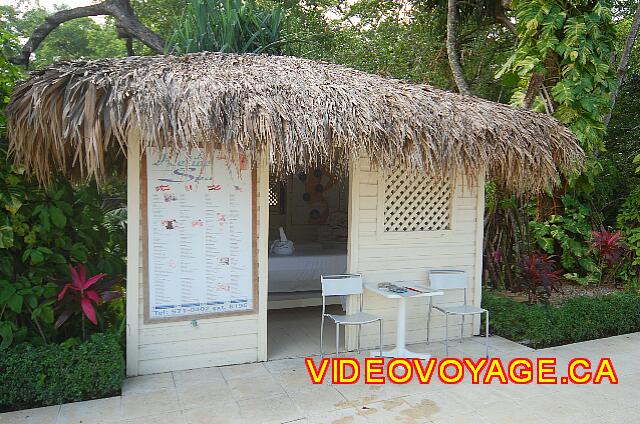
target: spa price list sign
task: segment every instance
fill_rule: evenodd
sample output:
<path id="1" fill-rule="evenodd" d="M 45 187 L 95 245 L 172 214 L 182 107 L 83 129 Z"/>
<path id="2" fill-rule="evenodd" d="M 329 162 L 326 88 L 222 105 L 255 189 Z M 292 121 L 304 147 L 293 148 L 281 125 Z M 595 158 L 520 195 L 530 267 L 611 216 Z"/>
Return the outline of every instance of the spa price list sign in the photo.
<path id="1" fill-rule="evenodd" d="M 228 166 L 223 156 L 206 159 L 204 153 L 177 153 L 171 156 L 167 151 L 154 149 L 147 152 L 148 303 L 148 320 L 254 310 L 252 223 L 252 181 L 250 168 L 241 160 L 239 173 L 237 165 Z"/>

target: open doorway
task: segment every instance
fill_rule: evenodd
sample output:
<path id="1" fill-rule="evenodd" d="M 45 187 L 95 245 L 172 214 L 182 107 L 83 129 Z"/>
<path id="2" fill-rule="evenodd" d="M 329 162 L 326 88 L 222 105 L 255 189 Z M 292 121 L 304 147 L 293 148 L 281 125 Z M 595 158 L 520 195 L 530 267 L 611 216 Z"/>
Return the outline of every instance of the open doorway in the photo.
<path id="1" fill-rule="evenodd" d="M 320 328 L 322 303 L 320 275 L 347 273 L 348 217 L 348 175 L 332 173 L 327 167 L 319 166 L 279 179 L 271 178 L 269 189 L 269 241 L 270 245 L 268 283 L 268 359 L 294 358 L 320 353 Z M 335 328 L 329 324 L 325 326 L 325 352 L 335 351 Z M 343 300 L 329 298 L 327 309 L 328 313 L 343 313 Z M 340 343 L 344 346 L 344 334 Z"/>

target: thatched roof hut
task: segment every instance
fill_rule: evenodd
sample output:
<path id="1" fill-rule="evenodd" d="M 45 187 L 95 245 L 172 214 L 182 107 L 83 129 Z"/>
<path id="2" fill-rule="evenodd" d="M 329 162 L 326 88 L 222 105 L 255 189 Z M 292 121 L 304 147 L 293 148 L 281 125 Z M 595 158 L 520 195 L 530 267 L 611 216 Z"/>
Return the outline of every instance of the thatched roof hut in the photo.
<path id="1" fill-rule="evenodd" d="M 47 180 L 52 171 L 62 170 L 70 176 L 99 178 L 122 166 L 129 137 L 138 136 L 142 146 L 167 146 L 178 149 L 202 145 L 209 149 L 221 147 L 232 152 L 252 152 L 255 161 L 268 149 L 272 171 L 281 174 L 321 162 L 343 169 L 351 158 L 364 155 L 381 168 L 402 166 L 431 173 L 453 174 L 463 169 L 468 176 L 487 168 L 488 177 L 512 191 L 538 190 L 557 181 L 559 173 L 578 169 L 584 156 L 571 133 L 557 121 L 548 116 L 438 89 L 425 85 L 416 85 L 364 73 L 341 66 L 291 57 L 210 53 L 181 56 L 159 56 L 58 63 L 36 73 L 15 90 L 7 110 L 10 147 L 16 159 L 41 180 Z"/>
<path id="2" fill-rule="evenodd" d="M 559 173 L 579 169 L 584 156 L 571 133 L 551 117 L 421 85 L 413 85 L 330 64 L 289 57 L 205 53 L 182 56 L 137 57 L 57 64 L 37 73 L 15 90 L 7 112 L 10 147 L 15 158 L 45 183 L 56 170 L 78 179 L 104 176 L 127 165 L 127 374 L 135 375 L 268 360 L 268 308 L 320 305 L 320 275 L 359 273 L 372 288 L 384 282 L 418 282 L 426 288 L 429 270 L 455 269 L 466 272 L 470 304 L 480 307 L 483 252 L 484 172 L 503 187 L 517 192 L 540 189 L 559 181 Z M 412 308 L 411 332 L 406 329 L 406 303 L 367 292 L 366 310 L 382 316 L 398 316 L 395 327 L 385 337 L 396 335 L 396 346 L 389 355 L 414 357 L 404 343 L 422 343 L 428 320 L 422 297 L 419 308 Z M 311 246 L 304 255 L 291 255 L 282 264 L 269 247 L 280 224 L 291 230 L 298 246 Z M 285 178 L 280 190 L 272 192 L 270 172 L 283 176 L 296 170 L 314 171 Z M 236 153 L 254 160 L 255 168 L 220 166 L 234 162 Z M 348 165 L 349 178 L 342 188 L 327 182 Z M 464 335 L 478 333 L 480 320 L 467 320 L 461 327 Z M 354 349 L 360 333 L 345 331 L 345 348 Z M 196 176 L 183 172 L 194 156 L 202 166 Z M 441 337 L 454 329 L 441 322 L 429 333 Z M 408 170 L 425 172 L 438 177 L 411 178 Z M 359 310 L 354 298 L 345 304 L 348 315 Z M 188 150 L 202 147 L 212 156 L 190 155 Z M 365 346 L 372 347 L 374 336 L 364 328 Z M 273 194 L 281 208 L 272 211 Z M 297 326 L 302 322 L 295 315 L 289 320 Z M 229 154 L 212 154 L 215 149 L 225 149 Z M 340 225 L 330 226 L 332 216 Z"/>

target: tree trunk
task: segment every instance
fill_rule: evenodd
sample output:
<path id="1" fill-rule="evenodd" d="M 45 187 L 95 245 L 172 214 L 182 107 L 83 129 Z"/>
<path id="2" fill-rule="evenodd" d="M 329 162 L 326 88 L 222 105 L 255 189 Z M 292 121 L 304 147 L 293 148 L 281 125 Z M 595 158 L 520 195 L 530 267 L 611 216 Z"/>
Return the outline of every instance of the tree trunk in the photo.
<path id="1" fill-rule="evenodd" d="M 532 108 L 534 100 L 538 95 L 543 85 L 544 81 L 544 75 L 541 73 L 533 73 L 529 81 L 523 103 L 523 108 L 528 110 Z"/>
<path id="2" fill-rule="evenodd" d="M 448 61 L 454 80 L 459 92 L 462 94 L 469 95 L 471 94 L 467 83 L 465 79 L 457 49 L 457 37 L 456 33 L 458 20 L 457 11 L 457 0 L 448 0 L 447 17 L 447 29 L 446 42 Z"/>
<path id="3" fill-rule="evenodd" d="M 611 94 L 611 103 L 609 111 L 604 121 L 605 129 L 608 125 L 619 93 L 620 88 L 624 82 L 629 61 L 635 41 L 637 37 L 640 26 L 640 2 L 635 12 L 629 35 L 626 40 L 620 60 L 617 67 L 617 84 Z"/>
<path id="4" fill-rule="evenodd" d="M 92 16 L 107 15 L 113 16 L 116 20 L 117 25 L 123 29 L 132 36 L 138 39 L 154 51 L 158 53 L 163 53 L 165 45 L 164 39 L 141 23 L 134 13 L 129 0 L 106 0 L 100 3 L 88 6 L 74 8 L 57 12 L 47 17 L 44 23 L 37 27 L 33 32 L 23 47 L 21 53 L 15 57 L 11 59 L 12 63 L 28 67 L 31 54 L 35 51 L 46 37 L 56 28 L 61 24 L 68 21 L 79 18 Z"/>

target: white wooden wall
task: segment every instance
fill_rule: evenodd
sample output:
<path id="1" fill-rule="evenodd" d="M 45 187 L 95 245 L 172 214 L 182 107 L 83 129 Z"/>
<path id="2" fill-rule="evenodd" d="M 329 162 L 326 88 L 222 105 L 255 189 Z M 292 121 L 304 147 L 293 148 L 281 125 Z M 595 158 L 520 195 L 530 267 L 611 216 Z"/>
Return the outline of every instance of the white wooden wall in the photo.
<path id="1" fill-rule="evenodd" d="M 471 185 L 462 177 L 457 177 L 451 206 L 452 212 L 450 230 L 393 233 L 385 232 L 381 224 L 384 199 L 383 172 L 372 170 L 368 159 L 362 159 L 351 168 L 350 183 L 350 233 L 349 271 L 362 273 L 365 283 L 376 283 L 397 280 L 421 280 L 426 286 L 428 269 L 459 269 L 467 271 L 469 275 L 468 301 L 479 306 L 481 298 L 482 241 L 483 230 L 484 176 L 478 176 L 477 181 Z M 387 299 L 365 292 L 365 310 L 384 317 L 384 344 L 394 344 L 397 318 L 397 301 Z M 426 299 L 408 300 L 407 343 L 425 342 L 426 337 Z M 444 338 L 444 318 L 435 311 L 432 316 L 431 336 L 433 341 Z M 362 345 L 370 347 L 378 344 L 378 326 L 364 326 L 362 332 Z M 462 290 L 434 298 L 434 303 L 462 303 Z M 465 336 L 478 332 L 479 320 L 466 319 Z M 450 320 L 450 337 L 459 335 L 459 320 Z M 351 349 L 355 347 L 355 331 L 348 335 L 348 344 Z M 350 311 L 355 306 L 350 303 Z"/>
<path id="2" fill-rule="evenodd" d="M 259 165 L 257 183 L 257 206 L 259 310 L 258 314 L 202 319 L 193 327 L 190 321 L 151 324 L 144 322 L 143 269 L 146 258 L 143 249 L 140 202 L 140 155 L 137 138 L 131 137 L 128 149 L 128 223 L 127 306 L 127 374 L 131 376 L 178 370 L 267 360 L 267 316 L 268 212 L 268 167 L 265 160 Z M 452 268 L 468 270 L 470 277 L 470 299 L 479 306 L 481 293 L 483 194 L 484 177 L 479 177 L 477 185 L 465 187 L 463 178 L 458 178 L 452 205 L 452 230 L 414 233 L 384 233 L 380 226 L 381 188 L 382 174 L 371 169 L 368 160 L 363 159 L 351 168 L 349 188 L 349 272 L 361 272 L 368 283 L 401 279 L 426 281 L 427 270 L 431 268 Z M 394 301 L 367 294 L 365 298 L 365 309 L 385 317 L 384 344 L 394 344 L 397 306 Z M 409 302 L 408 312 L 409 316 L 407 342 L 423 342 L 426 335 L 426 304 L 423 299 Z M 377 344 L 377 330 L 363 328 L 363 347 Z M 432 322 L 432 334 L 435 340 L 443 337 L 443 319 L 436 316 Z M 468 335 L 479 328 L 479 320 L 469 324 L 464 332 Z M 461 297 L 445 296 L 436 302 L 458 302 Z M 349 348 L 355 347 L 355 331 L 347 334 Z M 452 335 L 457 330 L 452 321 Z"/>
<path id="3" fill-rule="evenodd" d="M 128 147 L 128 215 L 127 314 L 127 374 L 132 376 L 187 369 L 267 360 L 266 341 L 267 271 L 266 266 L 258 268 L 259 289 L 257 314 L 198 319 L 198 326 L 192 326 L 191 320 L 175 322 L 144 323 L 143 268 L 146 257 L 143 251 L 140 209 L 140 154 L 137 141 L 133 136 Z M 268 168 L 264 162 L 258 169 L 257 182 L 257 205 L 258 257 L 261 264 L 267 264 L 268 196 L 261 195 L 268 192 Z"/>

